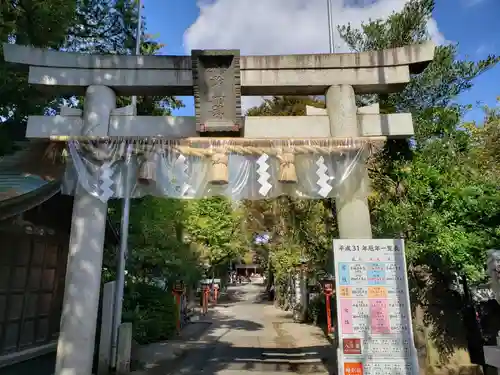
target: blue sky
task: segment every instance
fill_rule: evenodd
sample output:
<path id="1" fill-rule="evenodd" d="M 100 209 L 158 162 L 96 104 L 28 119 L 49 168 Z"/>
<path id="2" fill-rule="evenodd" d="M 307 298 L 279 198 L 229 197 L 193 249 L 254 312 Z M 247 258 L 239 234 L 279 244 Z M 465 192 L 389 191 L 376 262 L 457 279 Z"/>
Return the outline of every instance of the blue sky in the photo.
<path id="1" fill-rule="evenodd" d="M 145 7 L 144 13 L 146 18 L 148 33 L 158 35 L 158 40 L 165 45 L 162 54 L 187 54 L 191 48 L 240 48 L 243 54 L 270 54 L 328 52 L 328 40 L 326 16 L 326 0 L 288 0 L 201 0 L 202 12 L 198 6 L 196 0 L 142 0 Z M 500 54 L 500 23 L 497 18 L 500 13 L 500 0 L 438 0 L 436 6 L 430 31 L 436 41 L 440 42 L 444 40 L 458 43 L 460 56 L 475 60 L 483 58 L 490 54 Z M 334 22 L 339 25 L 350 21 L 355 24 L 370 18 L 384 17 L 392 11 L 401 9 L 406 0 L 348 0 L 358 6 L 345 6 L 347 0 L 334 0 Z M 500 93 L 500 65 L 476 79 L 474 88 L 459 98 L 460 102 L 474 104 L 478 102 L 493 106 Z M 192 115 L 194 111 L 192 98 L 182 98 L 186 106 L 175 113 L 179 115 Z M 482 120 L 482 112 L 478 109 L 467 115 L 467 119 Z M 343 49 L 339 40 L 337 48 Z"/>

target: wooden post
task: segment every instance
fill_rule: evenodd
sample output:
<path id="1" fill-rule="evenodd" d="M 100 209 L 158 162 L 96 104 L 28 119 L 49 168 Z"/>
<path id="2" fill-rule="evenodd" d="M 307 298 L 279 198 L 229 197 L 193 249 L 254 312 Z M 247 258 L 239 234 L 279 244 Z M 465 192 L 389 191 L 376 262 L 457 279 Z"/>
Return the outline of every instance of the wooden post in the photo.
<path id="1" fill-rule="evenodd" d="M 203 289 L 203 301 L 202 310 L 203 314 L 206 314 L 208 311 L 208 302 L 210 290 L 211 289 L 207 286 L 206 285 Z"/>
<path id="2" fill-rule="evenodd" d="M 325 294 L 326 302 L 325 300 L 326 305 L 327 331 L 328 334 L 332 333 L 333 329 L 332 331 L 331 311 L 331 303 L 330 294 Z"/>
<path id="3" fill-rule="evenodd" d="M 331 334 L 333 331 L 331 317 L 331 297 L 333 293 L 333 280 L 327 279 L 322 279 L 321 282 L 323 290 L 323 292 L 325 296 L 326 314 L 327 322 L 327 334 Z"/>
<path id="4" fill-rule="evenodd" d="M 215 284 L 214 287 L 214 304 L 217 304 L 218 300 L 219 288 L 220 288 L 218 284 Z"/>
<path id="5" fill-rule="evenodd" d="M 182 317 L 181 316 L 182 312 L 181 305 L 181 295 L 178 291 L 174 291 L 175 301 L 177 307 L 178 315 L 177 313 L 176 326 L 176 330 L 178 335 L 180 335 L 181 327 L 181 321 Z"/>
<path id="6" fill-rule="evenodd" d="M 500 331 L 498 331 L 497 334 L 497 346 L 500 350 Z M 497 375 L 500 375 L 500 367 L 497 367 Z"/>

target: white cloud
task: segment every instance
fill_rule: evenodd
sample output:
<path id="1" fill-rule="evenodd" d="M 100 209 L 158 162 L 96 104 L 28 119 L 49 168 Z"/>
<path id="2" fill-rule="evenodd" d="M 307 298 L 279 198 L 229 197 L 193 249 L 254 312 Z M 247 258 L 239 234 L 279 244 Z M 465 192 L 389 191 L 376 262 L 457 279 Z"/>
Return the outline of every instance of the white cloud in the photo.
<path id="1" fill-rule="evenodd" d="M 473 7 L 483 3 L 487 1 L 485 0 L 465 0 L 465 6 L 468 7 Z"/>
<path id="2" fill-rule="evenodd" d="M 451 42 L 447 40 L 446 40 L 445 36 L 441 33 L 438 27 L 436 20 L 432 17 L 427 23 L 427 28 L 428 32 L 432 39 L 437 45 L 441 45 L 446 44 Z"/>
<path id="3" fill-rule="evenodd" d="M 475 54 L 478 57 L 483 58 L 491 52 L 489 51 L 494 51 L 495 49 L 495 45 L 492 43 L 483 43 L 476 49 Z"/>
<path id="4" fill-rule="evenodd" d="M 203 0 L 198 3 L 200 10 L 199 18 L 186 30 L 184 37 L 184 46 L 187 52 L 193 49 L 240 49 L 243 55 L 261 54 L 325 53 L 329 51 L 327 0 Z M 334 38 L 336 52 L 348 51 L 347 46 L 340 38 L 336 30 L 336 25 L 350 24 L 357 26 L 372 19 L 386 18 L 393 12 L 400 11 L 409 0 L 332 0 L 333 25 L 335 25 Z M 441 44 L 446 42 L 435 21 L 431 19 L 428 25 L 429 32 L 435 42 Z M 254 98 L 250 103 L 246 99 L 243 107 L 258 104 L 259 98 Z M 359 4 L 346 6 L 346 2 Z"/>
<path id="5" fill-rule="evenodd" d="M 231 48 L 240 49 L 243 54 L 279 54 L 328 52 L 328 29 L 326 0 L 205 0 L 199 2 L 200 14 L 184 35 L 185 50 L 198 49 L 218 49 Z M 349 1 L 351 3 L 365 3 L 365 6 L 345 6 L 346 0 L 332 0 L 334 26 L 350 23 L 356 26 L 371 19 L 385 18 L 395 11 L 400 11 L 408 0 L 387 0 L 369 1 L 365 0 Z M 440 33 L 435 20 L 430 20 L 429 31 L 436 43 L 444 43 L 444 36 Z M 348 48 L 335 31 L 335 43 L 337 51 L 344 51 Z"/>
<path id="6" fill-rule="evenodd" d="M 480 55 L 484 54 L 484 53 L 487 49 L 488 46 L 486 44 L 482 44 L 476 49 L 475 53 L 476 55 Z"/>

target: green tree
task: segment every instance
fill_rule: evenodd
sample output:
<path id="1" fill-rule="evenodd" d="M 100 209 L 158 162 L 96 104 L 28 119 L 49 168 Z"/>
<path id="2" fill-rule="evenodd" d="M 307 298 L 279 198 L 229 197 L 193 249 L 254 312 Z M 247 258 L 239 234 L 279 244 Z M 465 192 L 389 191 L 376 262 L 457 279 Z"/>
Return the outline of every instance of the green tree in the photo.
<path id="1" fill-rule="evenodd" d="M 413 146 L 406 140 L 390 140 L 383 151 L 371 162 L 371 176 L 375 190 L 372 200 L 374 231 L 376 235 L 386 237 L 403 236 L 407 241 L 407 246 L 412 264 L 428 264 L 430 257 L 440 260 L 439 270 L 466 272 L 475 278 L 482 274 L 484 258 L 483 249 L 496 241 L 489 231 L 476 231 L 469 227 L 467 233 L 458 235 L 458 231 L 463 230 L 464 207 L 461 198 L 466 192 L 489 193 L 488 182 L 476 175 L 472 181 L 471 174 L 456 164 L 458 159 L 468 158 L 467 149 L 472 145 L 470 135 L 459 126 L 465 108 L 456 104 L 456 97 L 471 87 L 475 78 L 495 65 L 500 59 L 496 55 L 477 62 L 457 59 L 457 46 L 452 44 L 437 47 L 434 61 L 421 73 L 412 75 L 410 84 L 400 93 L 378 96 L 382 110 L 386 112 L 409 112 L 413 115 L 415 134 Z M 398 47 L 428 40 L 426 26 L 434 8 L 434 0 L 411 0 L 400 13 L 395 13 L 386 20 L 374 20 L 356 29 L 348 25 L 339 28 L 340 34 L 353 50 L 359 51 Z M 441 206 L 442 200 L 431 199 L 427 194 L 437 195 L 446 201 L 460 199 L 450 206 Z M 446 183 L 446 179 L 453 179 L 453 189 Z M 429 226 L 423 225 L 430 219 Z M 456 210 L 452 215 L 450 209 Z"/>
<path id="2" fill-rule="evenodd" d="M 65 44 L 65 49 L 78 52 L 100 54 L 111 54 L 126 55 L 135 53 L 138 21 L 138 0 L 78 0 L 76 23 L 68 30 L 68 37 Z M 171 110 L 182 107 L 182 103 L 174 97 L 168 96 L 143 96 L 137 98 L 137 113 L 141 115 L 158 116 L 171 114 Z M 165 46 L 157 42 L 153 36 L 147 33 L 147 20 L 143 17 L 141 27 L 141 34 L 140 55 L 155 55 Z M 117 97 L 117 106 L 122 107 L 131 104 L 131 97 Z M 75 101 L 81 108 L 84 104 L 84 98 L 80 97 Z"/>
<path id="3" fill-rule="evenodd" d="M 84 53 L 119 54 L 132 54 L 135 48 L 138 17 L 137 0 L 66 0 L 22 1 L 11 0 L 0 3 L 0 41 Z M 172 327 L 173 305 L 161 302 L 162 309 L 150 303 L 152 293 L 161 294 L 164 301 L 172 301 L 170 293 L 151 284 L 151 278 L 157 277 L 169 282 L 180 275 L 188 282 L 193 282 L 199 278 L 199 258 L 179 236 L 179 229 L 182 225 L 183 203 L 149 198 L 133 202 L 131 215 L 130 248 L 128 267 L 129 275 L 125 305 L 130 320 L 135 321 L 135 336 L 143 342 L 168 335 Z M 27 116 L 54 113 L 62 103 L 83 106 L 83 97 L 48 96 L 27 85 L 27 72 L 14 69 L 3 61 L 3 49 L 0 54 L 0 155 L 15 151 L 16 141 L 24 139 Z M 174 97 L 138 97 L 138 113 L 152 115 L 170 114 L 171 109 L 182 105 Z M 145 55 L 156 54 L 162 46 L 145 33 L 145 26 L 141 38 L 141 53 Z M 105 256 L 107 277 L 114 277 L 116 254 L 115 249 L 107 249 Z M 119 223 L 119 202 L 110 205 L 115 222 Z M 130 98 L 118 97 L 117 106 L 130 104 Z M 160 329 L 154 330 L 156 323 Z"/>
<path id="4" fill-rule="evenodd" d="M 137 0 L 76 0 L 76 9 L 74 21 L 67 29 L 67 37 L 65 41 L 65 48 L 71 51 L 87 53 L 108 54 L 116 54 L 121 55 L 132 54 L 135 49 L 136 33 L 138 21 L 138 4 Z"/>
<path id="5" fill-rule="evenodd" d="M 0 43 L 12 42 L 46 48 L 59 48 L 65 43 L 67 29 L 74 23 L 76 7 L 73 0 L 48 0 L 43 2 L 35 1 L 9 1 L 0 2 Z M 17 71 L 3 61 L 3 49 L 0 45 L 0 155 L 11 152 L 15 149 L 13 141 L 24 138 L 26 114 L 42 114 L 53 99 L 42 95 L 27 84 L 27 76 L 26 72 Z"/>
<path id="6" fill-rule="evenodd" d="M 0 31 L 0 41 L 34 46 L 44 48 L 63 49 L 69 51 L 88 53 L 117 54 L 132 54 L 135 49 L 137 22 L 137 0 L 48 0 L 43 2 L 31 1 L 10 1 L 0 4 L 2 27 Z M 3 51 L 0 51 L 0 116 L 3 120 L 0 124 L 0 155 L 15 151 L 15 142 L 24 139 L 27 116 L 54 113 L 62 103 L 83 106 L 83 98 L 65 97 L 52 97 L 40 92 L 27 84 L 27 72 L 15 70 L 3 61 Z M 180 107 L 183 103 L 172 97 L 151 96 L 138 98 L 138 113 L 151 115 L 170 114 L 171 109 Z M 141 53 L 147 55 L 156 54 L 162 46 L 143 31 L 141 38 Z M 118 107 L 130 104 L 130 98 L 118 97 L 117 102 Z"/>
<path id="7" fill-rule="evenodd" d="M 475 147 L 471 150 L 473 154 L 472 160 L 476 160 L 476 167 L 484 173 L 488 174 L 492 180 L 499 178 L 500 174 L 500 101 L 500 96 L 497 99 L 497 106 L 493 108 L 484 107 L 484 122 L 481 127 L 474 123 L 465 124 L 464 127 L 472 134 L 472 143 Z"/>
<path id="8" fill-rule="evenodd" d="M 374 191 L 370 198 L 374 236 L 381 238 L 404 238 L 406 243 L 413 310 L 417 345 L 426 347 L 428 359 L 435 358 L 439 359 L 422 365 L 427 367 L 444 366 L 457 347 L 466 347 L 462 309 L 464 305 L 462 297 L 450 287 L 457 282 L 456 275 L 465 275 L 473 281 L 482 280 L 486 249 L 498 246 L 500 239 L 498 228 L 500 213 L 498 182 L 493 173 L 487 173 L 477 157 L 481 142 L 491 138 L 474 135 L 462 122 L 462 116 L 468 108 L 457 104 L 456 99 L 458 95 L 471 87 L 475 78 L 494 66 L 500 59 L 495 55 L 479 61 L 458 60 L 456 45 L 437 46 L 434 60 L 421 74 L 412 74 L 410 83 L 402 93 L 381 95 L 374 99 L 379 101 L 383 112 L 411 112 L 416 133 L 413 140 L 389 140 L 384 149 L 370 161 L 370 175 Z M 434 7 L 434 0 L 411 0 L 400 13 L 395 13 L 386 20 L 371 21 L 357 30 L 348 25 L 339 28 L 341 35 L 354 50 L 360 51 L 402 46 L 427 40 L 426 26 Z"/>
<path id="9" fill-rule="evenodd" d="M 257 234 L 265 232 L 270 234 L 270 243 L 263 246 L 253 245 L 267 269 L 269 283 L 275 283 L 278 304 L 287 309 L 291 302 L 291 291 L 289 287 L 290 277 L 296 273 L 301 261 L 307 259 L 310 276 L 315 280 L 326 273 L 331 259 L 331 241 L 336 234 L 335 218 L 332 214 L 334 210 L 334 204 L 331 199 L 315 200 L 304 200 L 288 197 L 273 199 L 244 202 L 245 214 L 245 231 Z M 286 96 L 267 99 L 259 106 L 250 109 L 247 115 L 256 116 L 306 116 L 306 106 L 324 108 L 325 104 L 320 98 L 304 96 Z"/>
<path id="10" fill-rule="evenodd" d="M 187 217 L 186 208 L 186 202 L 181 200 L 150 197 L 131 200 L 129 235 L 129 254 L 127 262 L 127 268 L 131 276 L 141 281 L 147 282 L 154 278 L 160 278 L 168 284 L 181 276 L 188 284 L 194 282 L 198 275 L 199 259 L 197 254 L 193 252 L 185 241 L 184 224 Z M 118 207 L 121 202 L 117 201 L 112 206 L 112 217 L 114 222 L 118 223 L 121 216 L 121 207 Z M 114 265 L 115 253 L 109 253 L 107 263 L 111 269 Z"/>
<path id="11" fill-rule="evenodd" d="M 324 102 L 317 98 L 305 96 L 286 96 L 282 97 L 274 97 L 266 99 L 259 106 L 251 108 L 247 111 L 247 116 L 306 116 L 306 106 L 312 106 L 320 108 L 324 108 Z"/>
<path id="12" fill-rule="evenodd" d="M 244 255 L 247 250 L 244 236 L 241 225 L 241 210 L 235 207 L 229 199 L 221 197 L 215 197 L 213 198 L 190 201 L 187 212 L 187 217 L 185 223 L 186 234 L 193 247 L 198 249 L 203 260 L 210 265 L 210 273 L 215 271 L 222 272 L 227 270 L 227 264 L 233 259 Z"/>

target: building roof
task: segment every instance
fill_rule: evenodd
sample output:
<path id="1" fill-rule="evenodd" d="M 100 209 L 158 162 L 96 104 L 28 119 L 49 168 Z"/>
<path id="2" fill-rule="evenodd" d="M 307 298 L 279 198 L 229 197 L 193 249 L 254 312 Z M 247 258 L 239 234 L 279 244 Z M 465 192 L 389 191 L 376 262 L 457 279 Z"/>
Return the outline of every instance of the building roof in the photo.
<path id="1" fill-rule="evenodd" d="M 47 150 L 50 143 L 46 142 L 34 142 L 26 141 L 16 143 L 18 150 L 12 154 L 0 157 L 0 220 L 19 214 L 39 205 L 52 197 L 60 191 L 60 182 L 59 180 L 63 170 L 63 163 L 55 162 L 46 158 Z"/>
<path id="2" fill-rule="evenodd" d="M 18 197 L 22 195 L 30 193 L 47 185 L 49 182 L 36 175 L 32 175 L 12 172 L 0 172 L 0 201 L 6 200 L 11 198 Z"/>
<path id="3" fill-rule="evenodd" d="M 36 176 L 24 176 L 20 174 L 16 175 L 8 174 L 0 174 L 0 221 L 8 218 L 14 216 L 38 206 L 51 198 L 60 191 L 60 181 L 46 181 Z"/>
<path id="4" fill-rule="evenodd" d="M 47 154 L 48 142 L 20 142 L 18 151 L 14 153 L 0 158 L 0 203 L 0 221 L 20 214 L 40 205 L 60 193 L 61 187 L 60 178 L 64 169 L 64 163 L 42 160 Z M 106 241 L 116 245 L 119 241 L 120 235 L 108 215 L 106 229 Z"/>

